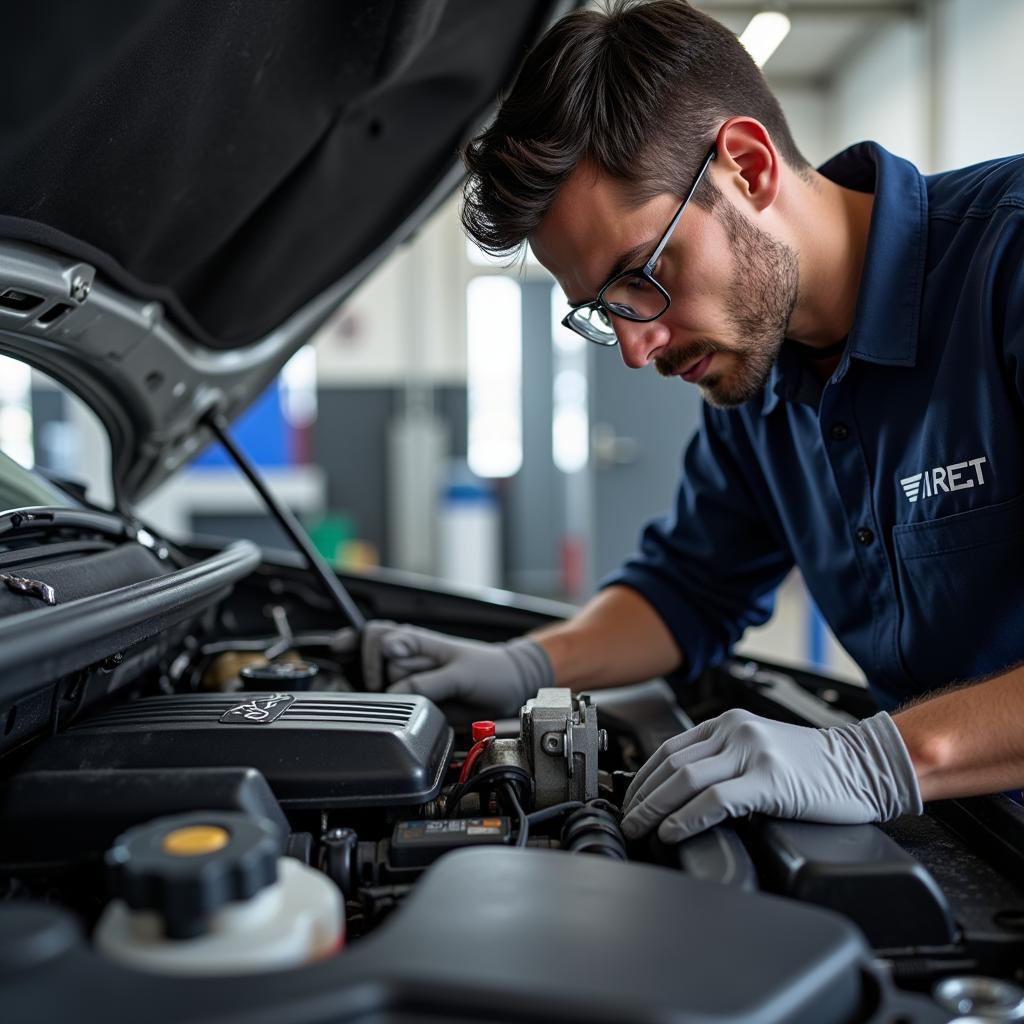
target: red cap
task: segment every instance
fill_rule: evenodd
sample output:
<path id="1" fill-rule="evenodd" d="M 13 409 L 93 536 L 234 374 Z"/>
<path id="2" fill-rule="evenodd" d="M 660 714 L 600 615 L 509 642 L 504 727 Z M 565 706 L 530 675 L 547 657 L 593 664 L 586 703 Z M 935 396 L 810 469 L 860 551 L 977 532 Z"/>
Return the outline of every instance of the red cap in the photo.
<path id="1" fill-rule="evenodd" d="M 487 738 L 495 736 L 496 729 L 493 721 L 486 720 L 478 721 L 472 723 L 472 738 L 474 742 L 479 742 Z"/>

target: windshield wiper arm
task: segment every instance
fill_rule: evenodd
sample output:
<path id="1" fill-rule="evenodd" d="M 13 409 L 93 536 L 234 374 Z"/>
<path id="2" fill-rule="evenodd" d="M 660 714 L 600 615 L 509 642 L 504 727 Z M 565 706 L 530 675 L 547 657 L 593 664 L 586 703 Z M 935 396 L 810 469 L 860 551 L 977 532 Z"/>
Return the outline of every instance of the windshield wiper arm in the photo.
<path id="1" fill-rule="evenodd" d="M 70 529 L 96 533 L 118 540 L 136 539 L 137 532 L 118 516 L 97 511 L 40 506 L 14 510 L 0 514 L 0 537 L 21 533 Z"/>

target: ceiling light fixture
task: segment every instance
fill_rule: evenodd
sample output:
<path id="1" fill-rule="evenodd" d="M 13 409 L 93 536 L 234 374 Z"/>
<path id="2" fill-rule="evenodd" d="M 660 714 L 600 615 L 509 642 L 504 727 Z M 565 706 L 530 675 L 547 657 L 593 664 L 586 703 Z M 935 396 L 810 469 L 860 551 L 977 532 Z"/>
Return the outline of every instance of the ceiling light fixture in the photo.
<path id="1" fill-rule="evenodd" d="M 784 14 L 776 11 L 765 11 L 755 15 L 739 37 L 739 41 L 748 51 L 758 67 L 763 67 L 789 32 L 791 27 L 790 19 Z"/>

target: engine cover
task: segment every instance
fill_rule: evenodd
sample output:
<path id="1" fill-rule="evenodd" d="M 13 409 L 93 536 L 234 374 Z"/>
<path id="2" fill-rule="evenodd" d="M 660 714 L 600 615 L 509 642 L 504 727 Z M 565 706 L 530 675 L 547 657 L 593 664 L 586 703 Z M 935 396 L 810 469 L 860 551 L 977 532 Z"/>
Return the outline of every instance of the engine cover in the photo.
<path id="1" fill-rule="evenodd" d="M 315 692 L 232 695 L 200 693 L 146 698 L 114 707 L 72 725 L 65 732 L 45 740 L 33 751 L 24 767 L 34 769 L 175 768 L 250 766 L 261 771 L 284 807 L 330 808 L 421 804 L 435 798 L 440 790 L 453 740 L 453 732 L 436 706 L 424 697 L 384 694 Z"/>

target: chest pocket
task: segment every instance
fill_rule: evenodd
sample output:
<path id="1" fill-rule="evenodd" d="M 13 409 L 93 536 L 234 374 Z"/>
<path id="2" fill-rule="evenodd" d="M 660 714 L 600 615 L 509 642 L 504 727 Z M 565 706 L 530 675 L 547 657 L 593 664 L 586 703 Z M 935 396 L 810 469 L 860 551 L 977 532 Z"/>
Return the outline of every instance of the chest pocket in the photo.
<path id="1" fill-rule="evenodd" d="M 1024 660 L 1024 494 L 1005 502 L 920 523 L 895 526 L 893 534 L 901 601 L 900 645 L 906 671 L 917 684 L 927 688 L 991 674 Z"/>

